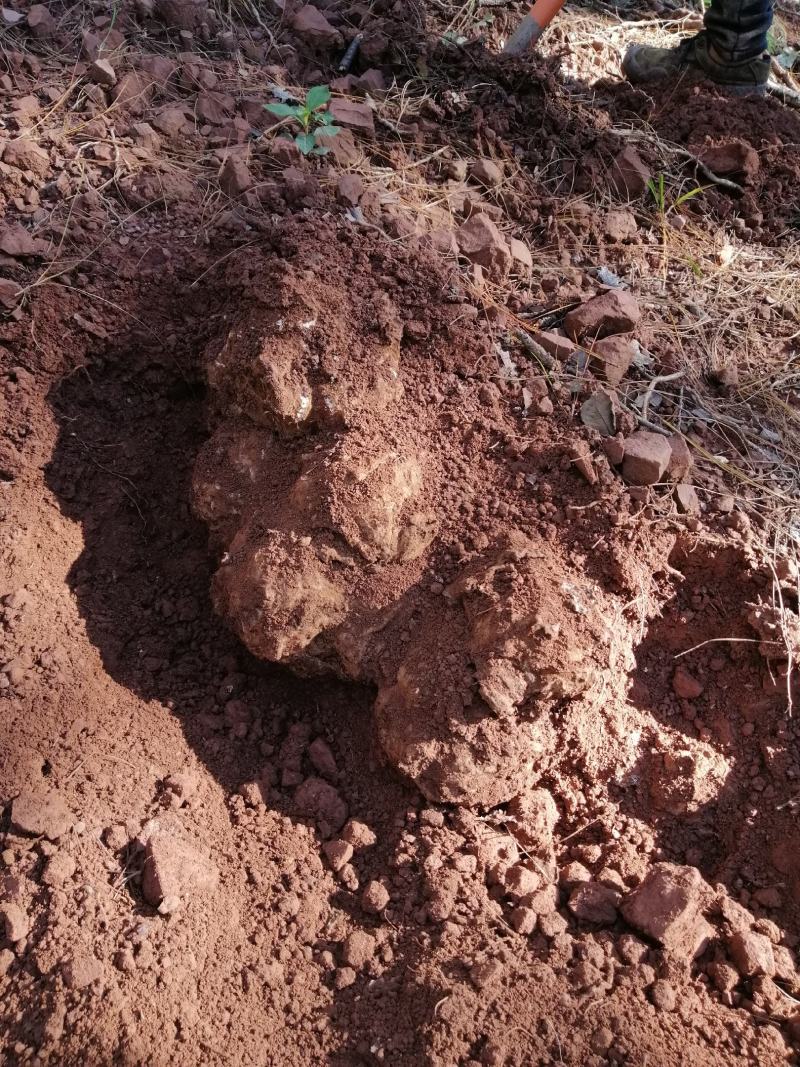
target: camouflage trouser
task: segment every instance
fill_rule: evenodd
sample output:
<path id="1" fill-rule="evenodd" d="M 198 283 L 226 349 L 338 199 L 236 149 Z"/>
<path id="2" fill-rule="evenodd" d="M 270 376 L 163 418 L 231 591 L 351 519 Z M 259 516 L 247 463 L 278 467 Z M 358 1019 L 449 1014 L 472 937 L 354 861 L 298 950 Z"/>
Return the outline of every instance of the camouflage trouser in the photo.
<path id="1" fill-rule="evenodd" d="M 713 0 L 705 16 L 705 25 L 710 42 L 722 59 L 735 62 L 753 59 L 767 49 L 767 34 L 773 18 L 772 0 Z"/>

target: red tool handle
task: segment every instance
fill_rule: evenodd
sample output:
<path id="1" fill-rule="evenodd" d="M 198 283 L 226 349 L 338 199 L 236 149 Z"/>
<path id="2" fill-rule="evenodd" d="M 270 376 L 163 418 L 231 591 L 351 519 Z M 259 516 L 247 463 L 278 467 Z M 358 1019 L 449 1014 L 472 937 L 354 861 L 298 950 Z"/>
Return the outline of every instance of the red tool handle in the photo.
<path id="1" fill-rule="evenodd" d="M 510 55 L 519 55 L 533 48 L 544 30 L 564 5 L 565 0 L 535 0 L 528 13 L 505 46 L 504 53 Z"/>

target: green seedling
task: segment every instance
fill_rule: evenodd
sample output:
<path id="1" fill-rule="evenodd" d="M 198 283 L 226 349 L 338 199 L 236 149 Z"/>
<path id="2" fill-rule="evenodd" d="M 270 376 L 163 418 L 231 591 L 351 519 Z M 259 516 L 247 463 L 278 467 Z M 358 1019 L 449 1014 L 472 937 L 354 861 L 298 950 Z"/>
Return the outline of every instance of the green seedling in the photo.
<path id="1" fill-rule="evenodd" d="M 664 174 L 660 173 L 656 179 L 650 178 L 647 183 L 647 187 L 655 202 L 659 213 L 662 219 L 671 211 L 676 209 L 689 200 L 704 192 L 706 187 L 698 186 L 680 195 L 668 205 L 666 199 L 666 194 Z"/>
<path id="2" fill-rule="evenodd" d="M 294 142 L 304 155 L 325 155 L 330 151 L 329 147 L 319 143 L 317 138 L 321 135 L 334 136 L 340 132 L 341 128 L 333 124 L 327 106 L 331 98 L 331 93 L 328 85 L 320 85 L 310 88 L 304 101 L 295 105 L 284 103 L 266 104 L 265 109 L 272 114 L 280 118 L 294 121 L 301 129 L 293 138 Z"/>

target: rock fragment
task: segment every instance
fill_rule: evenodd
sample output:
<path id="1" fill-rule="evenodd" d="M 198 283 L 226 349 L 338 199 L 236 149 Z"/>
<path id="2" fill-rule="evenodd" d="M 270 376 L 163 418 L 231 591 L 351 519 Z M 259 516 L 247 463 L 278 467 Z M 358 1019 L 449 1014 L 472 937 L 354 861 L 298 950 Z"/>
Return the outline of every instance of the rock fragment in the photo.
<path id="1" fill-rule="evenodd" d="M 767 936 L 751 930 L 737 930 L 727 940 L 727 945 L 731 958 L 739 973 L 746 977 L 755 977 L 761 975 L 771 976 L 775 974 L 776 970 L 773 948 L 772 944 Z"/>
<path id="2" fill-rule="evenodd" d="M 666 472 L 671 455 L 671 450 L 667 439 L 662 435 L 644 430 L 638 430 L 625 440 L 622 470 L 623 478 L 633 485 L 642 486 L 652 485 L 661 482 Z"/>
<path id="3" fill-rule="evenodd" d="M 648 181 L 652 178 L 651 172 L 634 148 L 628 146 L 616 156 L 609 171 L 609 180 L 617 195 L 632 199 L 641 195 L 646 190 Z"/>
<path id="4" fill-rule="evenodd" d="M 11 815 L 12 824 L 23 833 L 45 837 L 51 840 L 56 840 L 68 832 L 72 823 L 72 816 L 62 796 L 54 790 L 40 791 L 29 789 L 21 792 L 12 802 Z"/>
<path id="5" fill-rule="evenodd" d="M 147 902 L 156 907 L 166 900 L 179 900 L 191 894 L 212 892 L 219 883 L 219 871 L 206 853 L 187 841 L 169 832 L 157 830 L 149 836 L 146 843 L 142 881 L 142 891 Z"/>
<path id="6" fill-rule="evenodd" d="M 652 867 L 640 885 L 624 899 L 621 908 L 624 917 L 633 927 L 657 941 L 673 955 L 691 960 L 702 952 L 715 932 L 701 913 L 710 900 L 710 889 L 696 868 L 665 863 L 659 863 Z"/>
<path id="7" fill-rule="evenodd" d="M 641 319 L 641 313 L 638 303 L 632 294 L 623 289 L 613 289 L 592 298 L 568 313 L 564 320 L 564 328 L 569 337 L 576 341 L 589 337 L 594 338 L 601 338 L 611 334 L 627 333 L 633 330 Z"/>
<path id="8" fill-rule="evenodd" d="M 322 12 L 315 6 L 308 4 L 298 9 L 292 18 L 292 25 L 297 34 L 313 47 L 340 47 L 342 43 L 342 35 L 329 21 Z"/>
<path id="9" fill-rule="evenodd" d="M 305 780 L 295 791 L 295 802 L 299 810 L 305 815 L 314 819 L 324 837 L 339 831 L 347 820 L 348 812 L 347 806 L 333 786 L 322 778 L 311 777 Z"/>
<path id="10" fill-rule="evenodd" d="M 471 261 L 483 267 L 494 280 L 502 280 L 507 276 L 512 264 L 512 254 L 505 239 L 497 227 L 486 214 L 475 214 L 459 228 L 456 235 L 461 254 Z"/>

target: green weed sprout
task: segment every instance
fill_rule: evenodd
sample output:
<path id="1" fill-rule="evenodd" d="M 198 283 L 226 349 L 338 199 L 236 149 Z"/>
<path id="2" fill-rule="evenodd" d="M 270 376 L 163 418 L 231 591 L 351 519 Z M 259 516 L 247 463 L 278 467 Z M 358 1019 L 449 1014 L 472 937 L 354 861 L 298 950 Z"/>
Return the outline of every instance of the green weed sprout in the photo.
<path id="1" fill-rule="evenodd" d="M 294 142 L 304 155 L 325 155 L 330 151 L 329 147 L 318 143 L 319 134 L 333 136 L 340 132 L 341 127 L 334 125 L 327 108 L 331 95 L 328 85 L 318 85 L 309 89 L 304 101 L 295 105 L 279 103 L 265 105 L 266 110 L 279 118 L 292 120 L 300 126 L 300 131 L 294 135 Z"/>

